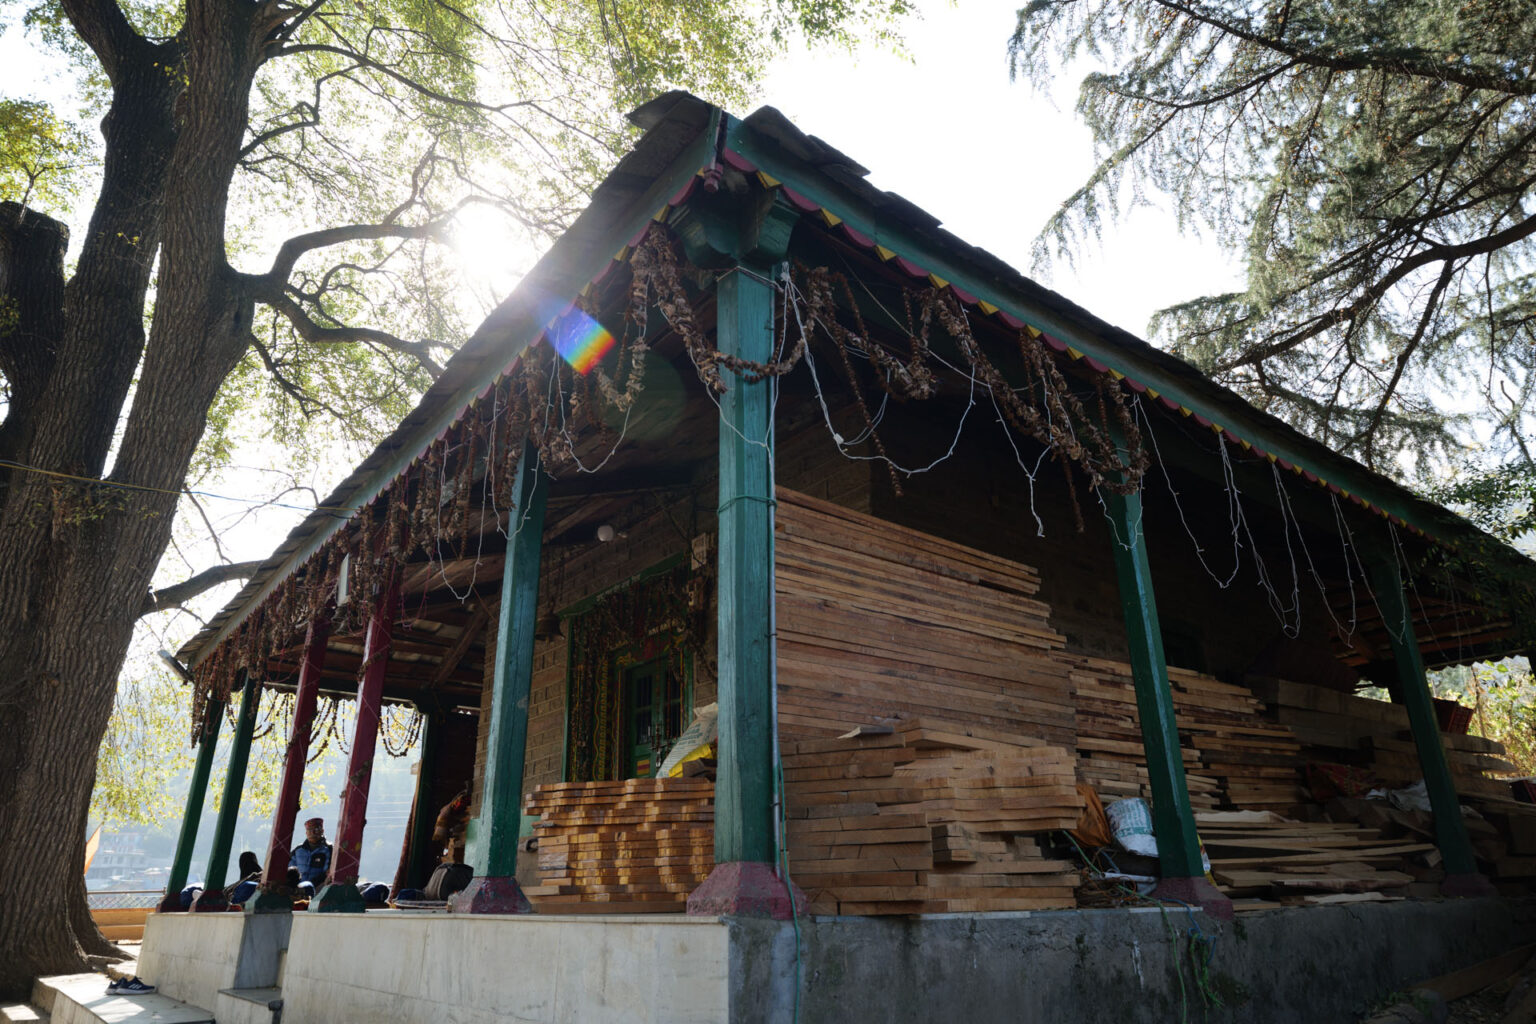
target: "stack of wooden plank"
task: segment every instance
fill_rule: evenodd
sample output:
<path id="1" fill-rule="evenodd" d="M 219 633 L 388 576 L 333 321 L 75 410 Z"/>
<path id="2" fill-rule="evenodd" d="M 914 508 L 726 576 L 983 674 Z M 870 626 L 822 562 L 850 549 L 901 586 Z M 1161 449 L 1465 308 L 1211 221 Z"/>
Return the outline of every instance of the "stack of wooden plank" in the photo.
<path id="1" fill-rule="evenodd" d="M 960 727 L 909 719 L 894 730 L 832 739 L 809 739 L 786 745 L 783 754 L 791 875 L 810 898 L 813 913 L 888 914 L 1061 908 L 1073 906 L 1077 876 L 1069 863 L 1046 858 L 1034 835 L 1075 825 L 1083 804 L 1075 789 L 1072 755 L 1058 746 L 1013 744 L 997 735 L 968 735 Z"/>
<path id="2" fill-rule="evenodd" d="M 1049 624 L 1049 606 L 1037 599 L 1039 575 L 1030 567 L 780 488 L 775 519 L 775 564 L 780 730 L 785 737 L 836 736 L 855 723 L 881 717 L 938 717 L 1040 739 L 1070 750 L 1076 738 L 1069 666 L 1057 656 L 1065 641 Z"/>
<path id="3" fill-rule="evenodd" d="M 683 909 L 689 893 L 707 877 L 713 866 L 713 783 L 707 780 L 672 778 L 542 785 L 527 797 L 526 812 L 541 816 L 534 827 L 538 842 L 540 885 L 524 890 L 541 913 L 600 912 L 651 912 Z"/>
<path id="4" fill-rule="evenodd" d="M 1337 762 L 1368 768 L 1387 788 L 1399 788 L 1423 777 L 1405 708 L 1401 705 L 1360 697 L 1327 688 L 1276 679 L 1255 680 L 1253 689 L 1269 703 L 1275 720 L 1287 726 L 1304 746 L 1303 756 L 1309 760 Z M 1478 737 L 1441 733 L 1441 739 L 1458 793 L 1465 795 L 1508 796 L 1508 784 L 1489 777 L 1489 773 L 1513 774 L 1514 766 L 1504 758 L 1503 744 Z"/>
<path id="5" fill-rule="evenodd" d="M 1298 742 L 1284 726 L 1263 719 L 1263 705 L 1247 688 L 1227 684 L 1206 675 L 1172 667 L 1169 672 L 1185 770 L 1192 804 L 1198 809 L 1229 807 L 1285 810 L 1298 804 Z M 1079 776 L 1105 800 L 1150 795 L 1131 667 L 1123 662 L 1078 657 L 1071 677 L 1077 702 Z"/>
<path id="6" fill-rule="evenodd" d="M 1387 898 L 1404 894 L 1438 856 L 1433 844 L 1418 837 L 1390 837 L 1380 829 L 1346 822 L 1294 822 L 1268 812 L 1198 813 L 1197 826 L 1212 864 L 1212 874 L 1225 893 L 1236 900 L 1288 903 L 1326 903 Z"/>

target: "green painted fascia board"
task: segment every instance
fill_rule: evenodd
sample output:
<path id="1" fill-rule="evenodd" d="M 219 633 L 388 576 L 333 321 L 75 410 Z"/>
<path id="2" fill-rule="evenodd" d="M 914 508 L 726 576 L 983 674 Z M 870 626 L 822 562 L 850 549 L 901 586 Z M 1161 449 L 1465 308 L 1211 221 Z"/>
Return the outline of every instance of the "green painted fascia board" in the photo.
<path id="1" fill-rule="evenodd" d="M 548 323 L 538 312 L 548 305 L 534 301 L 519 309 L 504 329 L 508 337 L 504 360 L 488 361 L 483 371 L 464 385 L 429 419 L 341 505 L 351 511 L 328 521 L 295 550 L 258 590 L 202 645 L 189 667 L 199 665 L 293 572 L 310 558 L 361 509 L 374 500 L 470 407 L 471 403 L 497 381 L 541 334 Z M 524 281 L 541 277 L 540 268 L 553 267 L 546 275 L 563 285 L 559 300 L 570 301 L 611 262 L 616 254 L 653 219 L 657 211 L 713 159 L 719 121 L 723 114 L 717 108 L 706 127 L 601 236 L 602 240 L 582 250 L 576 242 L 561 246 L 570 235 L 562 236 Z M 524 291 L 520 285 L 505 305 L 515 304 Z"/>
<path id="2" fill-rule="evenodd" d="M 1294 465 L 1302 466 L 1329 482 L 1445 541 L 1456 543 L 1404 505 L 1404 495 L 1393 492 L 1393 485 L 1361 475 L 1360 468 L 1342 464 L 1336 459 L 1320 460 L 1317 453 L 1301 453 L 1292 442 L 1276 435 L 1253 408 L 1236 396 L 1222 405 L 1192 390 L 1187 384 L 1133 350 L 1099 336 L 1059 314 L 983 278 L 934 242 L 920 238 L 907 226 L 886 222 L 869 204 L 848 192 L 815 168 L 800 161 L 738 119 L 727 118 L 727 146 L 753 163 L 760 171 L 820 205 L 881 246 L 927 269 L 931 274 L 1059 339 L 1074 349 L 1143 384 L 1150 389 Z"/>

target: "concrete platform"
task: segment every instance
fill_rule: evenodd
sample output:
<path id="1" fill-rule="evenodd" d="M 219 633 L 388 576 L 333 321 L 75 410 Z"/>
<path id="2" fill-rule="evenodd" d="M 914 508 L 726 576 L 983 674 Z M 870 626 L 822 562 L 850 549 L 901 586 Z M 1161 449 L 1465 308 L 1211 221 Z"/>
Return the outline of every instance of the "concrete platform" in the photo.
<path id="1" fill-rule="evenodd" d="M 108 979 L 102 974 L 91 973 L 38 978 L 34 987 L 33 1004 L 50 1015 L 50 1024 L 214 1024 L 214 1013 L 200 1007 L 187 1004 L 159 993 L 137 996 L 120 996 L 106 994 Z"/>
<path id="2" fill-rule="evenodd" d="M 1212 1024 L 1352 1024 L 1383 995 L 1536 940 L 1536 904 L 1486 899 L 1408 901 L 1281 909 L 1242 915 L 1231 923 L 1171 908 L 935 915 L 906 918 L 817 917 L 796 922 L 669 915 L 579 916 L 463 916 L 386 911 L 363 914 L 299 914 L 284 923 L 212 931 L 188 914 L 151 922 L 140 974 L 175 995 L 222 978 L 271 980 L 219 985 L 211 997 L 220 1024 L 269 1024 L 265 1001 L 281 993 L 284 1020 L 309 1024 L 490 1024 L 501 1021 L 776 1024 L 798 1016 L 802 1024 L 843 1024 L 848 1021 L 1079 1024 L 1159 1024 L 1182 1019 Z"/>

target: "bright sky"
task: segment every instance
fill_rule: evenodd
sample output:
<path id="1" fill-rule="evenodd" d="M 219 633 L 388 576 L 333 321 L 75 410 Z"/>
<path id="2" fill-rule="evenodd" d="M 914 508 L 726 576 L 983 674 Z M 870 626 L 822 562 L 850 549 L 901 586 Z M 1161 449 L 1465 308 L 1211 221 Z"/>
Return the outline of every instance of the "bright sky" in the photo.
<path id="1" fill-rule="evenodd" d="M 1063 76 L 1054 97 L 1041 96 L 1028 84 L 1010 82 L 1006 47 L 1017 17 L 1014 4 L 923 2 L 924 19 L 908 31 L 909 60 L 879 52 L 852 58 L 826 52 L 792 55 L 776 64 L 764 87 L 764 102 L 870 169 L 873 184 L 899 194 L 942 220 L 949 231 L 1030 274 L 1032 244 L 1046 220 L 1087 177 L 1094 165 L 1091 135 L 1073 112 L 1078 84 L 1088 67 Z M 1105 231 L 1103 242 L 1080 253 L 1076 267 L 1057 265 L 1049 278 L 1033 275 L 1102 318 L 1142 336 L 1151 312 L 1179 301 L 1239 286 L 1239 268 L 1211 243 L 1181 236 L 1169 210 L 1142 208 Z"/>
<path id="2" fill-rule="evenodd" d="M 777 61 L 762 89 L 762 102 L 778 108 L 804 130 L 821 137 L 871 169 L 871 182 L 905 197 L 941 219 L 949 230 L 1030 274 L 1032 244 L 1043 223 L 1093 168 L 1092 139 L 1071 110 L 1083 69 L 1064 76 L 1053 98 L 1009 80 L 1006 48 L 1015 20 L 1014 5 L 972 3 L 956 7 L 943 0 L 924 0 L 924 18 L 908 27 L 908 57 L 873 51 L 850 55 L 831 49 L 789 54 Z M 1212 244 L 1181 236 L 1169 210 L 1140 208 L 1105 231 L 1104 240 L 1081 251 L 1075 266 L 1058 265 L 1043 282 L 1110 322 L 1141 335 L 1156 308 L 1238 284 L 1235 267 Z M 489 309 L 530 262 L 527 250 L 494 237 L 488 220 L 477 218 L 464 229 L 467 306 Z M 18 26 L 0 34 L 0 94 L 59 99 L 70 87 L 70 75 L 57 60 L 44 64 Z M 234 525 L 239 506 L 208 505 L 225 536 L 225 553 L 232 559 L 263 557 L 300 514 L 275 510 Z M 270 493 L 273 467 L 258 465 L 222 480 L 221 490 Z M 347 470 L 350 454 L 315 483 L 321 492 Z M 288 499 L 302 504 L 309 496 L 295 493 Z"/>

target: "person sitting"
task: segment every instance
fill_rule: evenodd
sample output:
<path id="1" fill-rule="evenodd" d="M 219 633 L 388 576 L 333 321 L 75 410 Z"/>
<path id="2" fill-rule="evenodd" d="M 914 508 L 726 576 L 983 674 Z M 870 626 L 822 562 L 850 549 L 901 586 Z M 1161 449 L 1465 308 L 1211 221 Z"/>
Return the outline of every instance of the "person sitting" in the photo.
<path id="1" fill-rule="evenodd" d="M 325 839 L 323 818 L 316 817 L 305 821 L 306 840 L 292 850 L 289 867 L 299 871 L 301 885 L 308 882 L 311 889 L 323 885 L 330 869 L 332 856 L 332 846 Z"/>
<path id="2" fill-rule="evenodd" d="M 225 889 L 227 901 L 233 905 L 243 905 L 258 888 L 261 880 L 261 867 L 254 852 L 245 850 L 239 857 L 239 876 L 235 882 Z"/>

